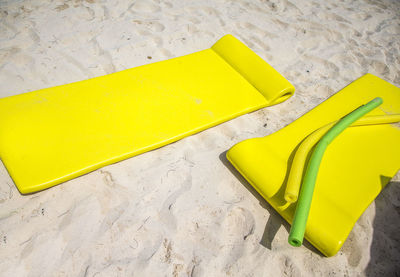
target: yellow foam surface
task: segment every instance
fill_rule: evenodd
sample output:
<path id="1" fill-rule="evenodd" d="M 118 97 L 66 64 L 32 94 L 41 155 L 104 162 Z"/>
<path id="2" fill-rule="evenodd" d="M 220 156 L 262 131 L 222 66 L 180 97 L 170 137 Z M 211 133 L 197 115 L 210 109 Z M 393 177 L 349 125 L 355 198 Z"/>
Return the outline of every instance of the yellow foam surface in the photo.
<path id="1" fill-rule="evenodd" d="M 269 65 L 243 44 L 231 35 L 227 35 L 218 41 L 212 48 L 185 56 L 139 67 L 92 79 L 0 99 L 0 157 L 21 193 L 30 193 L 48 188 L 101 167 L 159 147 L 243 114 L 283 101 L 293 94 L 295 88 Z"/>
<path id="2" fill-rule="evenodd" d="M 324 155 L 319 171 L 310 212 L 306 228 L 305 238 L 324 254 L 328 256 L 335 255 L 345 241 L 354 225 L 363 212 L 400 168 L 400 128 L 394 124 L 362 126 L 347 129 L 331 143 Z M 285 204 L 284 195 L 289 170 L 296 148 L 304 138 L 317 129 L 329 123 L 339 119 L 361 105 L 377 97 L 381 97 L 384 103 L 368 115 L 400 114 L 400 89 L 373 75 L 367 74 L 354 82 L 291 124 L 279 131 L 266 137 L 250 139 L 239 143 L 230 149 L 227 153 L 227 157 L 234 166 L 249 182 L 287 221 L 291 224 L 296 204 L 293 204 L 286 209 L 281 208 Z"/>

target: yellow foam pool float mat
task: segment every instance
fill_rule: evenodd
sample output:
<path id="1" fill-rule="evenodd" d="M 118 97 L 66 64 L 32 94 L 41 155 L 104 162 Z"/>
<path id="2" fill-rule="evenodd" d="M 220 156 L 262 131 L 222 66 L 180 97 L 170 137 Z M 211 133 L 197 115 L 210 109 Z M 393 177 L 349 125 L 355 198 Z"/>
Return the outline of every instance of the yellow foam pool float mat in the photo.
<path id="1" fill-rule="evenodd" d="M 306 168 L 312 147 L 333 124 L 360 106 L 377 97 L 382 99 L 383 103 L 344 131 L 328 146 L 319 168 L 307 222 L 305 226 L 305 238 L 326 256 L 334 256 L 345 241 L 354 225 L 363 212 L 400 168 L 400 129 L 397 123 L 400 119 L 400 89 L 373 75 L 367 74 L 354 82 L 294 122 L 277 132 L 266 137 L 250 139 L 236 144 L 227 153 L 227 158 L 248 181 L 288 222 L 292 223 L 302 176 Z"/>
<path id="2" fill-rule="evenodd" d="M 107 165 L 159 147 L 246 113 L 284 101 L 293 94 L 294 88 L 286 79 L 242 43 L 230 34 L 220 39 L 212 48 L 185 56 L 143 66 L 92 79 L 0 99 L 0 157 L 16 185 L 21 193 L 30 193 L 45 189 Z"/>

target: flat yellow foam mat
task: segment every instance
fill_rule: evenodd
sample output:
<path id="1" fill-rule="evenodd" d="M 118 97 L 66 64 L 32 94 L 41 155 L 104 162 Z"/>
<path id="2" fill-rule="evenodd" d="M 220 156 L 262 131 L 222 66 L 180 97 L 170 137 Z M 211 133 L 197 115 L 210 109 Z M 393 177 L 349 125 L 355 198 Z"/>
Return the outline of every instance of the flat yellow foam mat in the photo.
<path id="1" fill-rule="evenodd" d="M 330 256 L 335 255 L 345 241 L 354 225 L 364 211 L 396 173 L 400 167 L 400 128 L 395 124 L 384 124 L 348 128 L 331 143 L 324 155 L 318 174 L 310 212 L 306 227 L 305 238 L 325 255 Z M 400 114 L 400 89 L 373 75 L 367 74 L 354 82 L 297 120 L 281 130 L 267 137 L 250 139 L 239 143 L 230 149 L 227 153 L 227 158 L 234 166 L 249 182 L 290 224 L 292 221 L 296 205 L 295 203 L 286 208 L 284 196 L 289 171 L 294 154 L 298 145 L 312 132 L 329 123 L 335 121 L 376 97 L 380 97 L 384 100 L 381 106 L 369 113 L 371 115 Z"/>
<path id="2" fill-rule="evenodd" d="M 233 36 L 227 35 L 220 39 L 212 48 L 174 59 L 147 65 L 88 80 L 4 98 L 0 99 L 0 157 L 16 185 L 21 193 L 31 193 L 47 188 L 115 162 L 154 149 L 251 111 L 284 101 L 294 93 L 294 87 L 274 69 Z"/>

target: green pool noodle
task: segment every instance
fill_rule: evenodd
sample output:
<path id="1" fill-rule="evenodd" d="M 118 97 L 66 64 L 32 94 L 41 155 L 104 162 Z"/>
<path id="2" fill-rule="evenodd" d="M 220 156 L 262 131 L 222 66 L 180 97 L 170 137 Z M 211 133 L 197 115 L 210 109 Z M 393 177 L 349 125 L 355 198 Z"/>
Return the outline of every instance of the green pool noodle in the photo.
<path id="1" fill-rule="evenodd" d="M 353 123 L 357 120 L 383 103 L 383 99 L 378 97 L 363 105 L 345 116 L 336 123 L 321 139 L 317 144 L 313 152 L 308 165 L 301 188 L 289 236 L 288 241 L 292 246 L 298 247 L 302 245 L 303 240 L 308 217 L 312 201 L 315 184 L 322 159 L 326 149 L 331 142 L 342 132 Z"/>

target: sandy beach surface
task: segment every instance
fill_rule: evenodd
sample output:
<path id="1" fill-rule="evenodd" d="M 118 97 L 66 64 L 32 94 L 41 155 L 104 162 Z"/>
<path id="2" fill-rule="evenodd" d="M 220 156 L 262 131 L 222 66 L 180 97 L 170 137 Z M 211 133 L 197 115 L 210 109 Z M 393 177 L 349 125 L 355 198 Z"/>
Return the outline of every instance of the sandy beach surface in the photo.
<path id="1" fill-rule="evenodd" d="M 0 276 L 398 276 L 400 269 L 400 177 L 396 176 L 358 221 L 341 251 L 335 257 L 325 258 L 307 242 L 302 248 L 292 248 L 287 242 L 289 226 L 229 165 L 225 158 L 225 151 L 244 139 L 268 135 L 280 129 L 311 109 L 368 71 L 400 87 L 400 2 L 365 0 L 356 1 L 246 0 L 165 1 L 155 0 L 119 1 L 94 0 L 50 1 L 4 1 L 0 2 L 0 98 L 43 88 L 69 83 L 183 55 L 208 48 L 222 36 L 229 33 L 235 35 L 287 78 L 296 88 L 295 96 L 284 103 L 248 114 L 151 152 L 108 166 L 45 191 L 26 196 L 20 195 L 4 167 L 0 162 Z"/>

